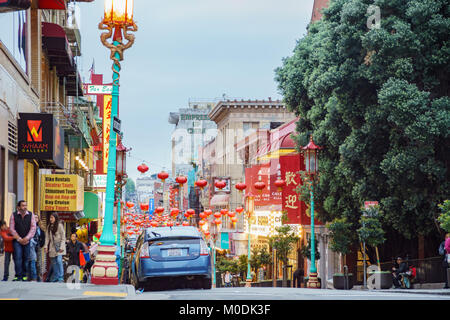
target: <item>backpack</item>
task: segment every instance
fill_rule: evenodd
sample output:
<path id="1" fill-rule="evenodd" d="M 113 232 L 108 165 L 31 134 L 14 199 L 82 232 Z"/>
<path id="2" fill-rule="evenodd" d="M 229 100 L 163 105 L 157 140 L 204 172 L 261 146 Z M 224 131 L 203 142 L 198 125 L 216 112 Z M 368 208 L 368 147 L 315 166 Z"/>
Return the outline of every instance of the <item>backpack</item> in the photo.
<path id="1" fill-rule="evenodd" d="M 411 278 L 415 278 L 416 276 L 416 267 L 412 266 L 409 268 L 409 270 L 411 274 Z"/>

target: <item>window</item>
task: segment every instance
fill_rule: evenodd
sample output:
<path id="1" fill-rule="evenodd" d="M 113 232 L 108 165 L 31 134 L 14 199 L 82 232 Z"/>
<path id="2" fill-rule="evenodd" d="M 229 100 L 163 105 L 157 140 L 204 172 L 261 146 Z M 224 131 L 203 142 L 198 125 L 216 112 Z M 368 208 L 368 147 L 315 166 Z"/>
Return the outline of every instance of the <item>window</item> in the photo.
<path id="1" fill-rule="evenodd" d="M 27 32 L 28 26 L 27 11 L 23 10 L 21 11 L 2 13 L 0 15 L 0 40 L 21 67 L 22 67 L 23 71 L 27 73 L 27 62 L 26 60 L 28 47 L 27 46 L 27 39 L 28 37 Z"/>
<path id="2" fill-rule="evenodd" d="M 9 151 L 8 158 L 8 192 L 13 193 L 17 195 L 17 156 L 10 152 Z"/>

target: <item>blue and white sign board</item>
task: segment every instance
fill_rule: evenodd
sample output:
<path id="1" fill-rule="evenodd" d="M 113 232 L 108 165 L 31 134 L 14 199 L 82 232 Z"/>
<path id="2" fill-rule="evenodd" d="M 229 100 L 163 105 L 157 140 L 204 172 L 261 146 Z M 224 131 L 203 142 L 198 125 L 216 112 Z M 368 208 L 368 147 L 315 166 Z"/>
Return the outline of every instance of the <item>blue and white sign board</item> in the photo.
<path id="1" fill-rule="evenodd" d="M 228 250 L 230 249 L 229 242 L 229 233 L 224 232 L 222 233 L 221 234 L 221 238 L 220 245 L 221 249 Z"/>
<path id="2" fill-rule="evenodd" d="M 149 215 L 153 215 L 154 211 L 155 207 L 154 209 L 154 198 L 150 198 L 149 203 Z"/>

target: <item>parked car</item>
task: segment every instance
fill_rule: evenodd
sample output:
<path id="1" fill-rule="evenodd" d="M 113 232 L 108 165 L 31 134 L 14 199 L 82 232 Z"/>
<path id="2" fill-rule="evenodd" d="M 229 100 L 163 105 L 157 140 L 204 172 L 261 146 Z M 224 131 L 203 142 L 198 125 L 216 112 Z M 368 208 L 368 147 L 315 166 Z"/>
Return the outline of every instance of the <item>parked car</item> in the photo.
<path id="1" fill-rule="evenodd" d="M 194 288 L 211 289 L 211 258 L 209 253 L 209 249 L 201 234 L 195 227 L 189 226 L 181 227 L 166 227 L 148 228 L 143 231 L 137 240 L 136 249 L 136 254 L 132 260 L 130 277 L 132 283 L 136 288 L 140 288 L 157 283 L 171 284 L 193 284 Z"/>

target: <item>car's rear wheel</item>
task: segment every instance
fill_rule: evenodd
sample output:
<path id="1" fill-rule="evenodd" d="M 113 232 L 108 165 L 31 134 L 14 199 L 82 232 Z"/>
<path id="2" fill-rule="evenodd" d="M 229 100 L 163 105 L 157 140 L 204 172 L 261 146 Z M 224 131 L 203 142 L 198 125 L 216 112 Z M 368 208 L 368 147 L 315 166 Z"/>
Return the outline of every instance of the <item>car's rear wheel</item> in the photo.
<path id="1" fill-rule="evenodd" d="M 211 285 L 212 283 L 211 278 L 204 278 L 202 282 L 202 288 L 205 289 L 211 289 Z"/>

